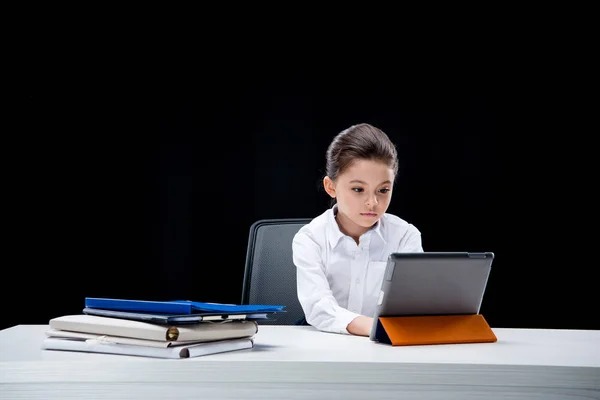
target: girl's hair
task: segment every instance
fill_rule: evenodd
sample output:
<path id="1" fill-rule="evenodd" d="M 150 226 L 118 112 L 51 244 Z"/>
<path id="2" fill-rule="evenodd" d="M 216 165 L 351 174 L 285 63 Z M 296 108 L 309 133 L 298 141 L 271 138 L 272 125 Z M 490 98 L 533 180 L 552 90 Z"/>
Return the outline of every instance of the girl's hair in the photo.
<path id="1" fill-rule="evenodd" d="M 362 123 L 350 127 L 339 133 L 333 140 L 329 146 L 326 153 L 326 173 L 329 178 L 334 180 L 350 166 L 355 160 L 374 160 L 386 163 L 394 172 L 394 176 L 396 176 L 398 169 L 397 151 L 394 145 L 386 134 L 379 129 L 366 123 Z"/>

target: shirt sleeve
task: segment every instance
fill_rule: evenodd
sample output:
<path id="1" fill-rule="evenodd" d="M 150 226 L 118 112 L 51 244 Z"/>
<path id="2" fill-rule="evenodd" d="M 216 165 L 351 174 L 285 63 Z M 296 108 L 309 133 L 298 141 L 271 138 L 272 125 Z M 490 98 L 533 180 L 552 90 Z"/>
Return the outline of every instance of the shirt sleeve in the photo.
<path id="1" fill-rule="evenodd" d="M 400 242 L 397 252 L 424 252 L 422 244 L 421 232 L 413 225 L 411 223 L 408 228 L 406 233 Z"/>
<path id="2" fill-rule="evenodd" d="M 293 239 L 293 261 L 297 268 L 297 286 L 298 298 L 305 314 L 306 321 L 311 325 L 320 330 L 334 333 L 349 334 L 347 327 L 349 323 L 359 315 L 339 306 L 332 293 L 326 276 L 321 254 L 321 247 L 308 232 L 300 231 Z"/>

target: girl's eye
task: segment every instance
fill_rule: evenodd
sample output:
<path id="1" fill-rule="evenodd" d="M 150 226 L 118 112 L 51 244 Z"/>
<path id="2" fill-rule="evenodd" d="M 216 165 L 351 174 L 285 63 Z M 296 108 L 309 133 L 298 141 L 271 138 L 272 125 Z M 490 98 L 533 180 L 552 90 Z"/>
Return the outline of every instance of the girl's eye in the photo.
<path id="1" fill-rule="evenodd" d="M 364 190 L 361 188 L 352 188 L 352 190 L 358 193 L 362 192 Z"/>
<path id="2" fill-rule="evenodd" d="M 384 188 L 380 190 L 381 193 L 385 193 L 384 194 L 389 192 L 391 190 L 388 188 Z"/>

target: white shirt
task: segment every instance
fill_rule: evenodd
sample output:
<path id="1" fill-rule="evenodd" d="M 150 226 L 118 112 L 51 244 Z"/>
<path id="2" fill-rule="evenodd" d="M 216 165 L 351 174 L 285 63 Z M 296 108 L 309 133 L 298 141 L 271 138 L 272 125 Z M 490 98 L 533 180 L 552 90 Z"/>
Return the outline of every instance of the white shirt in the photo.
<path id="1" fill-rule="evenodd" d="M 300 229 L 293 239 L 293 261 L 297 268 L 297 288 L 299 301 L 304 311 L 307 322 L 321 331 L 349 334 L 346 327 L 355 318 L 360 315 L 373 316 L 375 311 L 389 254 L 396 252 L 423 252 L 420 231 L 413 225 L 392 214 L 384 214 L 375 226 L 359 238 L 359 245 L 350 237 L 341 232 L 335 218 L 337 211 L 337 204 Z"/>

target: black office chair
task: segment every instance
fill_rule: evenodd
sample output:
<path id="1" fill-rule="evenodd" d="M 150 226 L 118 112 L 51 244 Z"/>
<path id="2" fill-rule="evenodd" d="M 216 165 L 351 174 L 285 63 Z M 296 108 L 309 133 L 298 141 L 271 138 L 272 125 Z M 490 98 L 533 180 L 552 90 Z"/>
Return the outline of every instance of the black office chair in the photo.
<path id="1" fill-rule="evenodd" d="M 298 218 L 294 219 L 265 219 L 254 222 L 250 228 L 243 285 L 241 304 L 262 304 L 285 305 L 285 312 L 272 314 L 269 320 L 260 320 L 258 324 L 283 325 L 290 325 L 305 324 L 303 311 L 297 297 L 296 278 L 296 269 L 292 257 L 292 241 L 294 236 L 302 226 L 310 222 L 311 218 Z"/>

